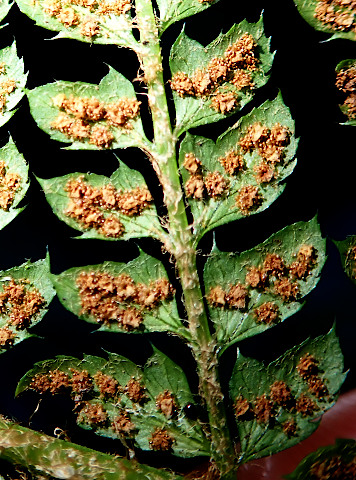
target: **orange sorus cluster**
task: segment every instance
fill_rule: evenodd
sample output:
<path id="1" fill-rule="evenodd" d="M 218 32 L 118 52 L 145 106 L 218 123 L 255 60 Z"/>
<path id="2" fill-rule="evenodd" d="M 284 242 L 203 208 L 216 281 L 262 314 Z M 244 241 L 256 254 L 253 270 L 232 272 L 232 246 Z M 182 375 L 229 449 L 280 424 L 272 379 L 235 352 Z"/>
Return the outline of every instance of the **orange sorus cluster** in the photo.
<path id="1" fill-rule="evenodd" d="M 183 165 L 186 170 L 191 174 L 185 185 L 185 189 L 187 196 L 199 200 L 207 197 L 215 199 L 220 198 L 228 191 L 229 182 L 222 174 L 217 171 L 208 173 L 203 176 L 202 166 L 201 162 L 191 153 L 185 154 L 185 159 Z"/>
<path id="2" fill-rule="evenodd" d="M 337 75 L 336 83 L 336 87 L 343 92 L 347 94 L 347 97 L 342 105 L 345 107 L 345 112 L 350 120 L 356 118 L 356 64 L 346 69 L 342 69 Z"/>
<path id="3" fill-rule="evenodd" d="M 97 98 L 75 97 L 72 95 L 68 97 L 64 94 L 60 94 L 52 98 L 53 105 L 58 108 L 60 112 L 57 118 L 51 122 L 51 128 L 59 131 L 69 137 L 81 141 L 86 140 L 100 148 L 109 148 L 111 144 L 114 140 L 114 136 L 109 127 L 112 126 L 119 128 L 130 129 L 132 125 L 128 122 L 138 116 L 140 103 L 134 98 L 123 98 L 114 103 L 106 104 L 102 103 Z"/>
<path id="4" fill-rule="evenodd" d="M 314 17 L 324 24 L 336 31 L 353 31 L 356 33 L 355 15 L 356 11 L 356 0 L 322 0 L 317 3 L 315 10 Z"/>
<path id="5" fill-rule="evenodd" d="M 100 16 L 111 15 L 121 15 L 127 13 L 131 8 L 131 4 L 130 0 L 114 0 L 110 1 L 104 0 L 71 0 L 67 1 L 55 0 L 43 0 L 40 4 L 44 12 L 50 16 L 55 18 L 67 28 L 78 28 L 81 35 L 90 39 L 101 34 L 100 21 Z M 99 16 L 97 19 L 82 15 L 75 7 L 87 8 L 91 12 Z"/>
<path id="6" fill-rule="evenodd" d="M 295 411 L 305 417 L 312 416 L 317 412 L 319 408 L 316 402 L 308 395 L 302 392 L 298 397 L 294 397 L 290 388 L 284 381 L 278 380 L 270 386 L 268 394 L 263 394 L 250 401 L 249 401 L 241 395 L 235 399 L 234 407 L 235 415 L 240 421 L 256 419 L 257 423 L 265 423 L 273 426 L 281 408 L 291 412 Z M 307 352 L 300 360 L 296 368 L 299 376 L 308 383 L 308 390 L 310 394 L 320 400 L 328 396 L 328 391 L 327 387 L 317 375 L 319 370 L 317 360 Z M 297 425 L 295 419 L 292 417 L 281 425 L 283 430 L 286 435 L 291 436 L 296 433 Z M 316 376 L 319 380 L 317 388 L 315 383 Z"/>
<path id="7" fill-rule="evenodd" d="M 82 272 L 77 278 L 76 282 L 79 289 L 79 293 L 81 302 L 81 314 L 93 315 L 99 323 L 107 323 L 118 322 L 119 326 L 127 330 L 138 329 L 143 322 L 143 311 L 157 308 L 162 302 L 171 298 L 174 294 L 174 290 L 171 284 L 167 280 L 163 278 L 153 281 L 148 285 L 140 283 L 135 283 L 130 276 L 126 274 L 122 274 L 115 276 L 102 272 L 94 272 L 86 273 Z"/>
<path id="8" fill-rule="evenodd" d="M 8 95 L 15 91 L 17 87 L 16 85 L 16 81 L 12 79 L 8 79 L 1 82 L 0 83 L 0 113 L 2 113 L 6 105 Z M 5 72 L 5 64 L 2 62 L 3 65 L 1 66 L 0 74 Z"/>
<path id="9" fill-rule="evenodd" d="M 22 330 L 28 327 L 39 312 L 43 308 L 45 301 L 43 297 L 36 288 L 29 288 L 28 281 L 24 280 L 16 280 L 12 279 L 3 285 L 0 295 L 0 314 L 7 319 L 6 325 L 0 329 L 0 347 L 7 347 L 12 345 L 16 337 L 16 333 L 9 327 L 13 327 L 17 330 Z"/>
<path id="10" fill-rule="evenodd" d="M 239 40 L 229 46 L 221 57 L 216 57 L 212 59 L 204 69 L 197 69 L 191 79 L 185 72 L 177 72 L 170 82 L 171 88 L 177 92 L 181 97 L 188 96 L 192 96 L 198 98 L 207 98 L 211 99 L 211 106 L 217 111 L 224 114 L 233 110 L 238 106 L 237 91 L 244 89 L 251 89 L 255 86 L 252 80 L 251 72 L 257 70 L 257 66 L 259 61 L 255 54 L 257 45 L 253 37 L 246 32 Z M 230 87 L 234 90 L 229 90 L 223 87 Z"/>
<path id="11" fill-rule="evenodd" d="M 0 161 L 0 207 L 4 210 L 8 210 L 11 206 L 14 200 L 16 192 L 20 187 L 20 182 L 21 178 L 18 174 L 7 171 L 7 167 L 5 161 Z"/>
<path id="12" fill-rule="evenodd" d="M 249 268 L 245 278 L 245 284 L 239 283 L 230 286 L 226 292 L 221 286 L 216 286 L 211 288 L 207 296 L 207 300 L 212 306 L 229 309 L 238 309 L 243 310 L 247 308 L 249 299 L 249 291 L 248 287 L 267 291 L 279 296 L 285 301 L 292 301 L 296 299 L 299 292 L 299 287 L 295 280 L 305 280 L 315 266 L 317 255 L 313 245 L 302 245 L 296 255 L 296 260 L 289 266 L 285 265 L 283 260 L 278 254 L 267 253 L 262 265 L 258 267 L 253 266 Z M 254 309 L 254 314 L 256 322 L 270 325 L 278 322 L 280 318 L 280 314 L 278 306 L 273 301 L 269 301 L 262 304 Z"/>
<path id="13" fill-rule="evenodd" d="M 119 238 L 124 232 L 124 226 L 116 216 L 112 215 L 104 215 L 105 211 L 117 211 L 127 216 L 132 216 L 139 215 L 149 206 L 153 199 L 150 193 L 146 187 L 137 187 L 131 190 L 123 191 L 118 190 L 111 184 L 105 185 L 101 188 L 95 187 L 84 181 L 82 176 L 78 178 L 69 180 L 66 185 L 65 190 L 68 194 L 70 201 L 69 205 L 64 213 L 79 222 L 85 229 L 90 228 L 94 228 L 107 237 Z"/>
<path id="14" fill-rule="evenodd" d="M 352 480 L 356 478 L 356 458 L 347 461 L 337 455 L 332 457 L 325 460 L 320 460 L 312 464 L 309 474 L 308 478 L 311 480 Z"/>

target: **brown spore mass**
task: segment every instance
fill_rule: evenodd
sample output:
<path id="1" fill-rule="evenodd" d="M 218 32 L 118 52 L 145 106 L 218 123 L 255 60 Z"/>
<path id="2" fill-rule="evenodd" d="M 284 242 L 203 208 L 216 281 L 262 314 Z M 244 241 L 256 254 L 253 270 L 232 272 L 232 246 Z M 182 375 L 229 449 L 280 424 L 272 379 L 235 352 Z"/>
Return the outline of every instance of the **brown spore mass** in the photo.
<path id="1" fill-rule="evenodd" d="M 271 276 L 277 277 L 278 278 L 283 276 L 286 270 L 286 267 L 282 258 L 277 254 L 272 253 L 268 253 L 265 258 L 264 262 L 263 263 L 263 271 L 266 275 Z"/>
<path id="2" fill-rule="evenodd" d="M 174 396 L 171 391 L 166 390 L 165 391 L 159 394 L 156 398 L 156 405 L 159 410 L 163 413 L 166 418 L 171 418 L 177 411 L 177 404 Z"/>
<path id="3" fill-rule="evenodd" d="M 348 462 L 344 460 L 339 456 L 335 456 L 322 461 L 316 462 L 311 466 L 310 471 L 310 476 L 311 480 L 354 480 L 356 477 L 356 460 L 355 458 Z"/>
<path id="4" fill-rule="evenodd" d="M 256 397 L 254 403 L 254 407 L 253 409 L 255 417 L 258 423 L 269 423 L 274 416 L 274 406 L 273 401 L 268 398 L 264 393 L 263 395 Z"/>
<path id="5" fill-rule="evenodd" d="M 199 173 L 201 171 L 202 165 L 201 161 L 192 153 L 187 153 L 184 158 L 183 167 L 192 175 Z"/>
<path id="6" fill-rule="evenodd" d="M 253 288 L 264 288 L 266 283 L 268 279 L 268 276 L 264 273 L 263 269 L 253 266 L 251 267 L 250 267 L 248 272 L 246 275 L 245 280 L 246 284 L 252 287 Z"/>
<path id="7" fill-rule="evenodd" d="M 254 314 L 256 318 L 256 323 L 262 323 L 267 325 L 271 325 L 277 323 L 280 319 L 280 314 L 278 306 L 273 302 L 265 302 L 258 307 L 254 309 Z"/>
<path id="8" fill-rule="evenodd" d="M 70 380 L 71 388 L 72 386 L 72 391 L 76 393 L 81 394 L 87 393 L 92 390 L 93 386 L 93 383 L 91 377 L 88 372 L 89 371 L 83 370 L 81 371 L 73 369 L 70 369 L 72 376 Z"/>
<path id="9" fill-rule="evenodd" d="M 342 69 L 337 75 L 336 82 L 336 87 L 341 91 L 347 94 L 347 96 L 343 104 L 345 108 L 345 112 L 349 119 L 353 119 L 356 118 L 356 65 L 352 65 L 352 66 L 346 69 Z"/>
<path id="10" fill-rule="evenodd" d="M 222 92 L 218 90 L 212 95 L 211 103 L 212 107 L 218 112 L 224 114 L 232 112 L 238 105 L 237 95 L 233 92 Z"/>
<path id="11" fill-rule="evenodd" d="M 206 192 L 205 189 L 205 185 L 204 180 L 202 175 L 198 174 L 195 174 L 190 176 L 190 178 L 186 181 L 185 185 L 185 189 L 187 197 L 191 197 L 197 200 L 200 200 L 204 198 Z"/>
<path id="12" fill-rule="evenodd" d="M 248 291 L 246 287 L 240 283 L 235 285 L 231 285 L 230 289 L 226 294 L 226 300 L 229 308 L 238 309 L 242 309 L 246 308 L 247 303 L 248 299 Z"/>
<path id="13" fill-rule="evenodd" d="M 51 382 L 50 378 L 46 375 L 42 374 L 36 374 L 32 379 L 29 386 L 30 389 L 34 390 L 39 393 L 43 393 L 48 392 L 51 386 Z"/>
<path id="14" fill-rule="evenodd" d="M 283 381 L 276 381 L 271 385 L 270 390 L 270 397 L 273 402 L 278 405 L 284 407 L 288 406 L 292 400 L 292 396 L 291 391 L 288 385 Z"/>
<path id="15" fill-rule="evenodd" d="M 13 203 L 16 193 L 20 187 L 21 179 L 19 175 L 15 173 L 9 172 L 7 166 L 5 162 L 0 160 L 0 208 L 7 212 Z"/>
<path id="16" fill-rule="evenodd" d="M 257 186 L 249 185 L 242 187 L 236 197 L 236 204 L 239 209 L 243 215 L 248 215 L 261 204 L 262 197 Z"/>
<path id="17" fill-rule="evenodd" d="M 167 431 L 167 430 L 160 428 L 156 428 L 152 434 L 149 440 L 149 444 L 151 449 L 157 451 L 167 451 L 171 450 L 174 443 L 174 439 L 173 438 Z"/>
<path id="18" fill-rule="evenodd" d="M 231 175 L 232 176 L 236 175 L 241 171 L 243 170 L 244 166 L 243 156 L 239 155 L 237 151 L 232 151 L 227 153 L 224 157 L 219 158 L 219 161 L 225 170 L 227 174 Z"/>
<path id="19" fill-rule="evenodd" d="M 221 307 L 223 308 L 226 304 L 226 293 L 222 288 L 221 286 L 217 286 L 211 288 L 208 295 L 206 296 L 208 303 L 215 307 Z"/>
<path id="20" fill-rule="evenodd" d="M 224 195 L 228 190 L 229 183 L 219 172 L 215 171 L 216 172 L 210 172 L 206 175 L 205 180 L 205 185 L 208 196 L 212 198 L 218 198 Z"/>
<path id="21" fill-rule="evenodd" d="M 314 413 L 318 408 L 317 404 L 309 397 L 305 394 L 301 394 L 296 400 L 296 410 L 304 416 L 312 416 Z"/>
<path id="22" fill-rule="evenodd" d="M 325 397 L 329 394 L 327 386 L 325 384 L 321 378 L 316 375 L 311 375 L 307 380 L 308 387 L 308 391 L 319 399 L 321 399 Z"/>
<path id="23" fill-rule="evenodd" d="M 297 370 L 299 375 L 300 375 L 303 380 L 308 380 L 312 375 L 316 375 L 319 371 L 319 363 L 314 356 L 308 353 L 305 353 L 300 359 L 296 367 Z"/>
<path id="24" fill-rule="evenodd" d="M 113 421 L 112 425 L 113 429 L 117 434 L 122 435 L 130 435 L 135 429 L 136 428 L 134 424 L 130 419 L 129 415 L 127 413 L 123 413 L 119 415 L 113 420 Z"/>
<path id="25" fill-rule="evenodd" d="M 257 182 L 258 183 L 267 183 L 271 182 L 274 178 L 276 173 L 274 167 L 266 162 L 267 161 L 262 161 L 262 162 L 255 166 L 254 166 L 253 170 L 255 171 L 255 175 L 254 175 Z"/>
<path id="26" fill-rule="evenodd" d="M 288 302 L 296 299 L 299 291 L 299 288 L 297 284 L 292 282 L 287 278 L 286 277 L 282 277 L 282 278 L 276 281 L 274 285 L 274 289 L 276 294 L 280 295 L 283 299 L 283 300 Z"/>
<path id="27" fill-rule="evenodd" d="M 105 374 L 101 372 L 97 372 L 93 377 L 96 384 L 100 392 L 100 396 L 104 397 L 115 398 L 117 394 L 119 389 L 119 385 L 117 381 L 111 376 Z"/>
<path id="28" fill-rule="evenodd" d="M 282 425 L 283 432 L 289 437 L 291 437 L 295 435 L 297 430 L 297 425 L 294 419 L 292 419 L 284 422 Z"/>
<path id="29" fill-rule="evenodd" d="M 92 403 L 86 402 L 84 406 L 80 411 L 78 416 L 79 420 L 85 423 L 92 425 L 104 426 L 108 419 L 108 415 L 104 408 L 101 404 L 97 403 Z"/>
<path id="30" fill-rule="evenodd" d="M 3 290 L 0 294 L 0 314 L 4 315 L 9 317 L 8 323 L 15 326 L 19 330 L 26 328 L 30 325 L 32 321 L 44 306 L 45 302 L 44 298 L 36 288 L 29 287 L 27 280 L 16 280 L 12 279 L 3 285 Z"/>
<path id="31" fill-rule="evenodd" d="M 354 0 L 322 0 L 317 3 L 314 13 L 314 17 L 319 20 L 319 21 L 333 30 L 345 32 L 354 31 L 356 26 L 355 22 L 356 4 Z"/>
<path id="32" fill-rule="evenodd" d="M 140 403 L 144 402 L 147 398 L 146 394 L 145 393 L 145 388 L 139 381 L 134 378 L 131 378 L 127 384 L 124 390 L 124 391 L 131 401 L 135 403 Z"/>
<path id="33" fill-rule="evenodd" d="M 297 257 L 296 261 L 291 264 L 289 268 L 289 273 L 294 277 L 298 279 L 304 279 L 310 274 L 312 269 L 316 266 L 317 256 L 317 252 L 315 248 L 311 245 L 302 245 L 297 253 Z"/>
<path id="34" fill-rule="evenodd" d="M 12 330 L 5 326 L 5 327 L 0 328 L 0 348 L 5 348 L 9 347 L 13 344 L 16 337 L 16 335 Z"/>
<path id="35" fill-rule="evenodd" d="M 250 410 L 250 405 L 247 399 L 240 395 L 241 396 L 237 397 L 234 403 L 234 412 L 236 417 L 242 417 L 247 414 Z"/>

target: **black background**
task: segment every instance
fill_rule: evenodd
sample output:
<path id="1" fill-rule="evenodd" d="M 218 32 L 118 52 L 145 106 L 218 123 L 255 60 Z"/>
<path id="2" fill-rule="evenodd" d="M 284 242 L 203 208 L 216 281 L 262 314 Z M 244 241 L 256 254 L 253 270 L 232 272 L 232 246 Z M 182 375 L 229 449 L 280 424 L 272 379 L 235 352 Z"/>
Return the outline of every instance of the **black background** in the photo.
<path id="1" fill-rule="evenodd" d="M 298 164 L 283 194 L 267 211 L 216 229 L 216 239 L 220 250 L 241 251 L 252 247 L 283 227 L 299 220 L 308 220 L 317 213 L 324 236 L 328 236 L 328 259 L 317 288 L 307 297 L 305 306 L 299 313 L 265 333 L 240 343 L 243 354 L 271 360 L 307 337 L 325 333 L 335 320 L 345 358 L 346 367 L 351 369 L 343 390 L 351 389 L 355 385 L 356 359 L 356 291 L 342 270 L 337 251 L 330 239 L 341 239 L 356 232 L 355 165 L 354 144 L 355 128 L 339 125 L 345 120 L 338 107 L 343 100 L 334 87 L 336 63 L 345 58 L 355 58 L 355 43 L 344 40 L 325 42 L 329 36 L 313 30 L 299 15 L 292 0 L 279 0 L 244 2 L 223 0 L 194 18 L 186 19 L 186 33 L 205 45 L 244 18 L 256 23 L 263 8 L 267 35 L 272 36 L 272 49 L 277 51 L 270 82 L 258 91 L 253 102 L 244 108 L 244 114 L 267 99 L 274 99 L 279 89 L 296 122 L 296 134 L 301 137 L 298 153 Z M 0 146 L 5 145 L 9 131 L 29 164 L 32 182 L 24 203 L 28 206 L 10 225 L 0 232 L 0 268 L 4 270 L 23 263 L 27 259 L 37 260 L 44 257 L 48 245 L 53 273 L 59 273 L 70 267 L 111 261 L 125 261 L 137 255 L 136 243 L 147 252 L 162 258 L 160 245 L 148 239 L 126 242 L 112 242 L 73 239 L 78 233 L 65 225 L 52 213 L 33 175 L 48 178 L 78 171 L 110 175 L 118 167 L 113 152 L 79 152 L 61 150 L 61 144 L 53 141 L 37 127 L 29 113 L 27 101 L 23 99 L 19 110 L 0 132 Z M 197 384 L 189 351 L 178 339 L 162 334 L 144 336 L 117 334 L 91 333 L 94 327 L 83 322 L 67 311 L 54 299 L 46 318 L 32 331 L 43 338 L 30 339 L 0 356 L 0 375 L 1 381 L 0 412 L 36 429 L 52 434 L 56 426 L 70 431 L 71 440 L 106 450 L 122 453 L 113 442 L 98 438 L 73 426 L 70 404 L 44 400 L 34 415 L 39 398 L 27 393 L 17 400 L 13 398 L 17 382 L 33 363 L 58 354 L 80 355 L 84 353 L 102 355 L 102 348 L 119 353 L 143 364 L 151 352 L 150 341 L 187 370 L 194 390 Z M 56 80 L 80 81 L 98 83 L 107 72 L 107 63 L 131 79 L 137 76 L 138 64 L 134 53 L 113 46 L 91 45 L 67 39 L 47 40 L 55 34 L 38 27 L 14 6 L 4 21 L 10 24 L 0 31 L 0 48 L 7 46 L 16 38 L 19 53 L 29 71 L 28 89 Z M 143 172 L 159 203 L 161 196 L 148 161 L 137 149 L 115 152 L 131 166 Z M 194 131 L 214 139 L 236 121 L 236 117 Z M 231 347 L 222 358 L 222 378 L 227 383 L 236 353 L 236 347 Z M 163 37 L 163 48 L 166 59 L 170 46 L 182 28 L 182 22 L 169 28 Z M 211 247 L 212 235 L 208 234 L 201 244 L 201 263 Z M 138 92 L 144 92 L 139 84 L 135 83 Z M 145 102 L 145 96 L 139 93 L 139 99 Z M 169 268 L 168 258 L 163 258 Z"/>

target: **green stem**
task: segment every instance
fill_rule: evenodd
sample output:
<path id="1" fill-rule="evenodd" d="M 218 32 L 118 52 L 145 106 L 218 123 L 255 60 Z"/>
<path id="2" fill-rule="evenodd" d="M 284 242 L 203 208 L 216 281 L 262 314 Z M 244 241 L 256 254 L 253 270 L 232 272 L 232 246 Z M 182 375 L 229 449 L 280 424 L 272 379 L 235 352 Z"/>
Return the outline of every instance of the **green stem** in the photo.
<path id="1" fill-rule="evenodd" d="M 164 200 L 168 213 L 168 232 L 165 247 L 174 256 L 181 281 L 191 337 L 193 354 L 197 363 L 200 382 L 200 390 L 207 407 L 210 425 L 212 459 L 221 474 L 222 479 L 227 480 L 235 478 L 235 456 L 227 425 L 226 416 L 218 374 L 216 347 L 210 331 L 196 266 L 196 255 L 195 240 L 187 218 L 176 158 L 176 149 L 177 139 L 172 132 L 162 70 L 162 59 L 157 26 L 151 0 L 136 0 L 136 18 L 140 32 L 141 47 L 139 51 L 139 57 L 148 89 L 148 99 L 153 120 L 155 149 L 150 155 L 164 192 Z"/>

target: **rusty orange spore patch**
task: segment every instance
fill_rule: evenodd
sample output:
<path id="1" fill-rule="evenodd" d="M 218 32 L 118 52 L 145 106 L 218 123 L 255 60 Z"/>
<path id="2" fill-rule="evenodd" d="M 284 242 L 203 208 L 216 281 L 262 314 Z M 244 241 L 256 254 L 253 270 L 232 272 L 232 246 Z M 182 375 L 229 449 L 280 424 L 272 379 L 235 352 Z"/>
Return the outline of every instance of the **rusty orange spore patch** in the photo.
<path id="1" fill-rule="evenodd" d="M 300 359 L 296 367 L 297 370 L 299 375 L 300 375 L 303 380 L 309 380 L 307 379 L 311 377 L 310 376 L 318 374 L 319 370 L 319 363 L 315 357 L 312 354 L 306 353 Z"/>
<path id="2" fill-rule="evenodd" d="M 128 396 L 131 401 L 135 403 L 142 403 L 146 401 L 147 397 L 146 393 L 145 392 L 145 388 L 140 381 L 139 381 L 132 377 L 129 381 L 124 389 L 124 393 Z"/>
<path id="3" fill-rule="evenodd" d="M 279 322 L 280 318 L 280 314 L 278 306 L 273 302 L 265 302 L 258 307 L 254 309 L 254 313 L 255 319 L 257 323 L 262 323 L 266 325 L 272 325 Z"/>
<path id="4" fill-rule="evenodd" d="M 317 405 L 311 398 L 304 394 L 301 394 L 296 400 L 296 410 L 304 416 L 311 416 L 318 410 L 318 406 Z"/>
<path id="5" fill-rule="evenodd" d="M 70 380 L 69 376 L 64 372 L 57 369 L 48 372 L 48 374 L 36 374 L 32 379 L 29 388 L 36 391 L 39 393 L 51 392 L 49 393 L 54 394 L 62 393 L 70 387 Z"/>
<path id="6" fill-rule="evenodd" d="M 248 291 L 246 287 L 240 283 L 234 285 L 230 285 L 229 289 L 225 291 L 219 286 L 212 287 L 206 297 L 209 304 L 215 307 L 218 307 L 230 309 L 245 309 L 247 305 L 248 299 Z"/>
<path id="7" fill-rule="evenodd" d="M 276 381 L 271 385 L 270 390 L 270 397 L 273 402 L 279 406 L 286 407 L 291 403 L 292 397 L 291 391 L 288 385 L 283 381 Z"/>
<path id="8" fill-rule="evenodd" d="M 114 418 L 112 425 L 113 430 L 119 435 L 130 435 L 135 429 L 136 428 L 134 424 L 131 420 L 128 414 L 129 413 L 124 412 Z"/>
<path id="9" fill-rule="evenodd" d="M 8 316 L 8 325 L 13 325 L 16 329 L 21 330 L 28 327 L 36 316 L 45 305 L 45 301 L 43 297 L 37 289 L 33 287 L 30 287 L 28 281 L 24 279 L 20 280 L 11 279 L 7 283 L 3 285 L 3 290 L 0 294 L 0 314 Z"/>
<path id="10" fill-rule="evenodd" d="M 149 440 L 149 444 L 151 449 L 157 451 L 167 451 L 171 450 L 174 443 L 174 440 L 172 436 L 165 429 L 161 428 L 156 428 L 152 434 Z"/>
<path id="11" fill-rule="evenodd" d="M 21 186 L 21 179 L 19 175 L 8 171 L 8 168 L 5 162 L 0 160 L 0 208 L 6 211 L 10 208 L 13 203 L 16 193 Z"/>
<path id="12" fill-rule="evenodd" d="M 356 64 L 346 69 L 342 69 L 337 75 L 336 82 L 336 87 L 341 91 L 347 94 L 347 96 L 343 104 L 344 109 L 343 110 L 350 120 L 356 118 Z"/>
<path id="13" fill-rule="evenodd" d="M 236 205 L 243 215 L 247 216 L 254 210 L 258 208 L 262 202 L 263 198 L 257 186 L 250 185 L 246 185 L 240 189 L 236 197 Z"/>
<path id="14" fill-rule="evenodd" d="M 5 327 L 0 328 L 0 348 L 6 348 L 12 346 L 16 337 L 16 335 L 12 330 L 5 326 Z"/>
<path id="15" fill-rule="evenodd" d="M 237 397 L 234 403 L 234 412 L 236 417 L 243 417 L 247 415 L 250 412 L 251 408 L 250 404 L 247 399 L 240 395 L 241 396 Z"/>
<path id="16" fill-rule="evenodd" d="M 76 278 L 76 284 L 79 290 L 79 294 L 81 303 L 81 310 L 80 314 L 93 315 L 99 323 L 109 323 L 116 322 L 127 331 L 139 328 L 143 321 L 143 316 L 144 310 L 150 310 L 158 307 L 163 302 L 172 298 L 175 292 L 171 284 L 165 279 L 158 279 L 152 282 L 148 285 L 134 282 L 128 274 L 122 274 L 115 276 L 102 272 L 93 272 L 87 273 L 83 272 Z"/>
<path id="17" fill-rule="evenodd" d="M 100 148 L 110 148 L 111 145 L 115 138 L 109 126 L 128 130 L 132 128 L 130 121 L 138 117 L 140 104 L 136 99 L 122 98 L 116 102 L 106 104 L 93 97 L 76 97 L 72 95 L 68 97 L 64 94 L 59 94 L 51 99 L 53 106 L 59 109 L 59 113 L 56 119 L 52 121 L 51 128 L 59 131 L 69 137 L 75 140 L 82 141 L 86 140 Z"/>
<path id="18" fill-rule="evenodd" d="M 17 87 L 16 82 L 16 81 L 12 79 L 8 79 L 1 82 L 0 83 L 0 114 L 3 113 L 4 109 L 5 109 L 8 97 L 11 93 L 15 91 Z M 4 62 L 3 63 L 2 61 L 3 65 L 1 73 L 5 73 L 6 66 Z"/>
<path id="19" fill-rule="evenodd" d="M 269 423 L 274 416 L 274 404 L 272 400 L 268 398 L 265 394 L 262 395 L 255 398 L 253 410 L 255 417 L 258 423 Z"/>
<path id="20" fill-rule="evenodd" d="M 283 431 L 288 437 L 291 437 L 295 435 L 297 430 L 297 425 L 294 419 L 293 419 L 285 421 L 282 425 Z"/>
<path id="21" fill-rule="evenodd" d="M 312 464 L 309 474 L 312 480 L 327 480 L 331 479 L 336 480 L 345 480 L 352 479 L 356 478 L 356 459 L 354 458 L 348 462 L 339 456 L 337 455 L 322 461 L 318 461 Z"/>
<path id="22" fill-rule="evenodd" d="M 194 73 L 191 78 L 184 72 L 180 71 L 176 73 L 170 81 L 171 87 L 181 97 L 189 96 L 211 100 L 211 107 L 220 113 L 225 114 L 235 110 L 238 105 L 238 101 L 237 92 L 243 89 L 254 89 L 254 84 L 250 73 L 257 70 L 259 61 L 256 55 L 256 49 L 257 45 L 253 37 L 249 34 L 245 33 L 235 42 L 228 47 L 221 57 L 215 57 L 211 59 L 206 68 L 198 68 Z M 232 90 L 226 88 L 230 86 Z"/>
<path id="23" fill-rule="evenodd" d="M 354 0 L 322 0 L 317 3 L 314 14 L 314 17 L 327 26 L 336 31 L 340 31 L 344 32 L 355 31 L 356 25 L 355 18 L 356 8 L 356 4 Z"/>
<path id="24" fill-rule="evenodd" d="M 91 377 L 88 372 L 89 371 L 83 370 L 82 371 L 74 369 L 70 369 L 72 376 L 70 382 L 71 388 L 74 393 L 82 394 L 90 392 L 93 388 L 93 382 Z"/>
<path id="25" fill-rule="evenodd" d="M 81 422 L 86 423 L 90 425 L 97 426 L 102 426 L 106 424 L 108 419 L 108 415 L 106 411 L 102 405 L 98 403 L 93 403 L 85 402 L 83 408 L 79 412 L 78 417 L 78 421 Z"/>
<path id="26" fill-rule="evenodd" d="M 111 376 L 105 374 L 101 372 L 97 372 L 93 377 L 96 385 L 98 387 L 101 397 L 115 398 L 120 388 L 118 382 Z"/>
<path id="27" fill-rule="evenodd" d="M 166 418 L 170 418 L 176 414 L 178 406 L 175 398 L 172 392 L 165 390 L 165 391 L 159 394 L 156 398 L 156 405 L 159 410 L 163 413 Z"/>
<path id="28" fill-rule="evenodd" d="M 243 157 L 237 152 L 233 150 L 229 152 L 223 157 L 219 158 L 219 161 L 228 175 L 232 176 L 236 175 L 243 170 L 244 166 L 244 162 Z"/>

